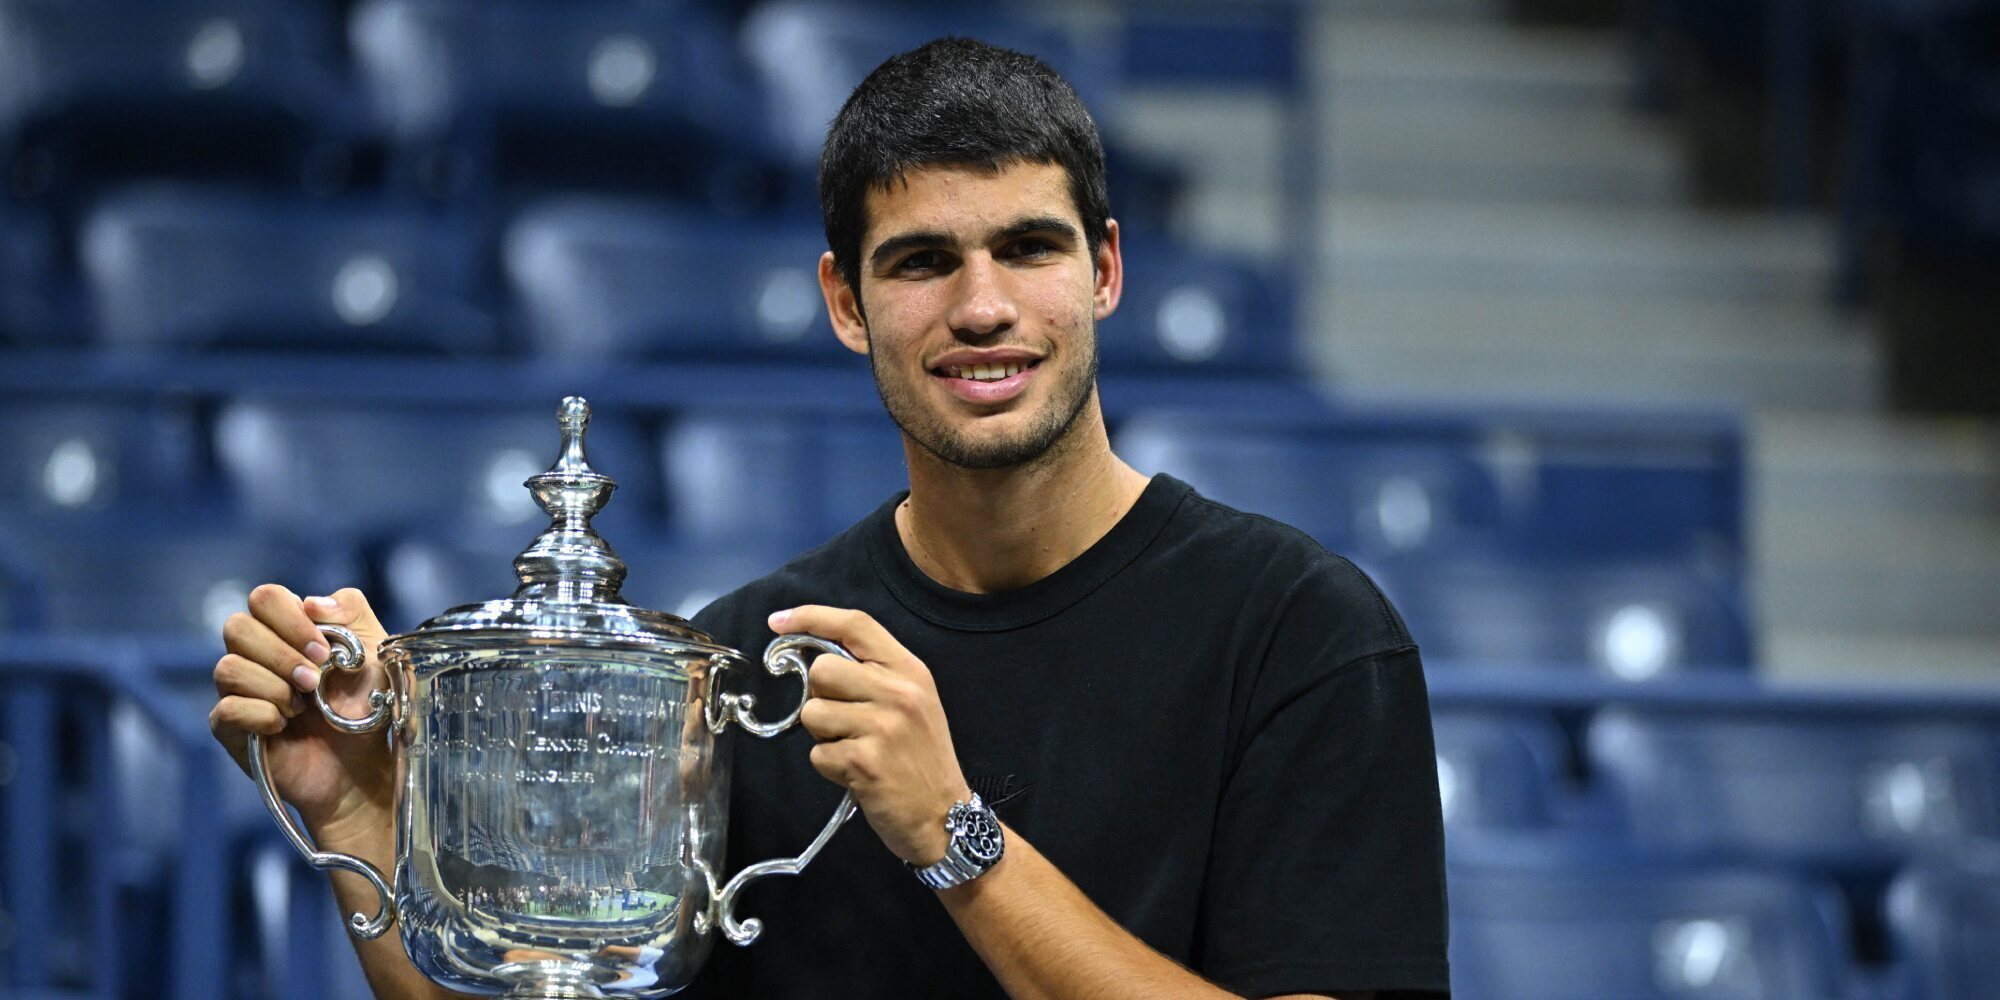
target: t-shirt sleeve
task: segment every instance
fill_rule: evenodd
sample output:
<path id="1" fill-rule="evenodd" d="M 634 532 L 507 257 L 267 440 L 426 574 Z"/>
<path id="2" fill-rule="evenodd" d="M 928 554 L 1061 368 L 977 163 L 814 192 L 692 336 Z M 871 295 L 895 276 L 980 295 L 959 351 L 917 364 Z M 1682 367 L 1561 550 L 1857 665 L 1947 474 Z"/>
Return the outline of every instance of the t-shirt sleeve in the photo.
<path id="1" fill-rule="evenodd" d="M 1250 997 L 1371 990 L 1393 996 L 1448 993 L 1447 926 L 1442 825 L 1426 687 L 1417 651 L 1378 592 L 1349 567 L 1353 580 L 1310 588 L 1279 617 L 1248 703 L 1236 758 L 1222 797 L 1201 919 L 1200 971 L 1226 988 Z M 1357 654 L 1356 616 L 1376 615 L 1361 646 Z"/>

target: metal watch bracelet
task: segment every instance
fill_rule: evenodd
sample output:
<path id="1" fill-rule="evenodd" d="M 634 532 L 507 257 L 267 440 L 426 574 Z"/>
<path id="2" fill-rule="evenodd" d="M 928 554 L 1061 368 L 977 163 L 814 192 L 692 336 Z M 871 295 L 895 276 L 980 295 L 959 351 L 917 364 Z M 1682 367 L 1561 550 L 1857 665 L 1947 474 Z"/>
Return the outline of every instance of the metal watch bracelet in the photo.
<path id="1" fill-rule="evenodd" d="M 921 868 L 908 862 L 904 863 L 922 884 L 934 890 L 948 889 L 972 881 L 992 868 L 1004 854 L 1004 835 L 992 811 L 975 791 L 968 802 L 955 803 L 942 824 L 950 837 L 944 857 L 934 864 Z"/>

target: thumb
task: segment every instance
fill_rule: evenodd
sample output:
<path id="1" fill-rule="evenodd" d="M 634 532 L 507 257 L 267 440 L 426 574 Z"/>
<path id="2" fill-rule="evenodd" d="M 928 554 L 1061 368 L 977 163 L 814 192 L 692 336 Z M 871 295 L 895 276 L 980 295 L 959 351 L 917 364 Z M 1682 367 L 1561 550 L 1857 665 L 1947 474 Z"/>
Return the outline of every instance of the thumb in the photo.
<path id="1" fill-rule="evenodd" d="M 315 623 L 344 625 L 352 629 L 370 649 L 386 637 L 386 633 L 362 592 L 352 587 L 339 590 L 330 596 L 305 598 L 304 610 Z"/>

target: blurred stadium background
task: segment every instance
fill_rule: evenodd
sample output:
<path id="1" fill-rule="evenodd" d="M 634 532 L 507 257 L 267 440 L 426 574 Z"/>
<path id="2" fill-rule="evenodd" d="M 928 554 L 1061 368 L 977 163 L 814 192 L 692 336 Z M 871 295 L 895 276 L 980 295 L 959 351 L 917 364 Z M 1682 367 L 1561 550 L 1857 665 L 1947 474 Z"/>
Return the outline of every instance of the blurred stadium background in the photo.
<path id="1" fill-rule="evenodd" d="M 633 600 L 686 613 L 866 512 L 902 480 L 899 450 L 862 367 L 827 335 L 811 273 L 821 240 L 810 173 L 825 120 L 879 58 L 942 33 L 970 34 L 1040 53 L 1077 83 L 1105 127 L 1131 271 L 1126 303 L 1103 330 L 1104 398 L 1118 448 L 1134 463 L 1299 525 L 1370 569 L 1404 610 L 1430 664 L 1452 872 L 1454 974 L 1461 997 L 2000 998 L 2000 5 L 1991 0 L 1347 0 L 912 4 L 775 0 L 299 0 L 0 0 L 0 894 L 0 996 L 42 999 L 364 997 L 333 906 L 204 729 L 220 623 L 255 582 L 365 587 L 391 628 L 512 589 L 508 561 L 536 528 L 522 480 L 551 461 L 556 400 L 580 391 L 598 408 L 592 455 L 623 487 L 599 524 L 633 566 Z"/>

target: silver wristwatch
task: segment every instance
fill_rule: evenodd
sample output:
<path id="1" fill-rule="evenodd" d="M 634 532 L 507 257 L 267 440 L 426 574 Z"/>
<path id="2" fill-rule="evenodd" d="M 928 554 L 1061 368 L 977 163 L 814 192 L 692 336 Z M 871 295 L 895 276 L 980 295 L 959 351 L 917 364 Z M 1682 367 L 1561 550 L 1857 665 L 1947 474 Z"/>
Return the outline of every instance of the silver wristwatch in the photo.
<path id="1" fill-rule="evenodd" d="M 923 885 L 936 891 L 964 884 L 982 875 L 1000 860 L 1004 852 L 1003 830 L 993 812 L 975 792 L 968 802 L 955 803 L 943 821 L 950 839 L 944 859 L 923 868 L 904 862 Z"/>

